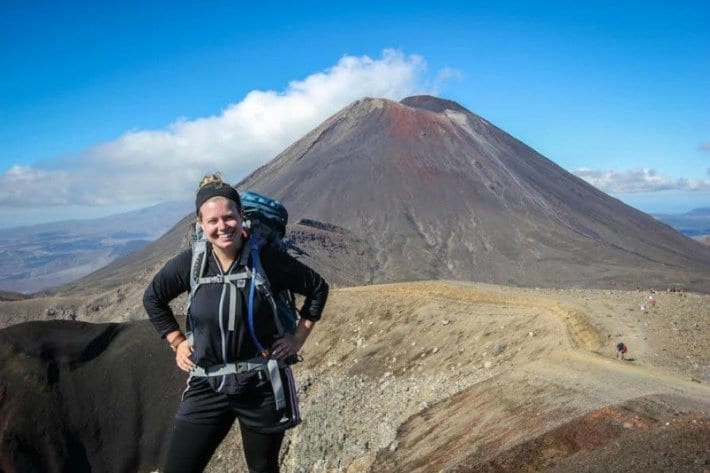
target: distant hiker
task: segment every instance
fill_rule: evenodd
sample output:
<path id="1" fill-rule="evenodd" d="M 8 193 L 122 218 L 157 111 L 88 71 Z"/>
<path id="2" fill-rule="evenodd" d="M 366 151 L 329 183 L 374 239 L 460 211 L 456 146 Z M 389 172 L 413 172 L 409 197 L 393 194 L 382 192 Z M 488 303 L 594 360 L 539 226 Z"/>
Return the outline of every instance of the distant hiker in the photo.
<path id="1" fill-rule="evenodd" d="M 619 358 L 623 360 L 625 359 L 625 354 L 627 353 L 628 349 L 624 343 L 623 342 L 619 342 L 616 346 L 616 354 L 617 358 Z"/>
<path id="2" fill-rule="evenodd" d="M 283 361 L 296 355 L 321 315 L 328 295 L 328 284 L 319 274 L 271 244 L 264 245 L 254 232 L 250 235 L 244 228 L 242 201 L 237 191 L 215 174 L 203 177 L 196 195 L 197 219 L 206 241 L 201 254 L 195 244 L 171 260 L 157 273 L 145 292 L 144 305 L 153 325 L 175 352 L 177 366 L 190 374 L 178 408 L 163 473 L 202 471 L 234 422 L 239 421 L 245 458 L 250 472 L 279 472 L 278 457 L 285 431 L 301 422 L 291 368 Z M 288 289 L 306 297 L 293 334 L 282 330 L 272 295 Z M 187 336 L 182 333 L 169 305 L 170 301 L 189 290 Z"/>

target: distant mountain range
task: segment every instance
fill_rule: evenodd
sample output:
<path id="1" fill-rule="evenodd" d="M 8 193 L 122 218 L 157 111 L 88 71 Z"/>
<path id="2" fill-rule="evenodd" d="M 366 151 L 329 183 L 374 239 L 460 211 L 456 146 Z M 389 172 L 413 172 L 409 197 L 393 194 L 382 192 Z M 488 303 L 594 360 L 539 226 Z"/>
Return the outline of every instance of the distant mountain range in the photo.
<path id="1" fill-rule="evenodd" d="M 94 271 L 117 259 L 145 246 L 159 237 L 172 227 L 190 208 L 190 203 L 169 202 L 142 209 L 98 219 L 73 220 L 0 230 L 0 290 L 27 293 L 70 282 Z"/>
<path id="2" fill-rule="evenodd" d="M 695 209 L 683 214 L 653 214 L 654 217 L 671 226 L 680 232 L 688 236 L 695 238 L 701 237 L 706 235 L 710 235 L 710 207 L 704 207 Z"/>

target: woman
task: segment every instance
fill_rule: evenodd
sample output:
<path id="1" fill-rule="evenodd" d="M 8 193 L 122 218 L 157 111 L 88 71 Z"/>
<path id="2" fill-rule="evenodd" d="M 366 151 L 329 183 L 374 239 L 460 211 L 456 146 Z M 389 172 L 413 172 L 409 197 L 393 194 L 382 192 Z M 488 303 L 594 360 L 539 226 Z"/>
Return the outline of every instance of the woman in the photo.
<path id="1" fill-rule="evenodd" d="M 247 318 L 250 283 L 234 279 L 233 290 L 225 290 L 223 279 L 247 273 L 242 254 L 249 236 L 242 226 L 242 209 L 238 192 L 215 174 L 203 178 L 196 196 L 196 213 L 207 243 L 204 277 L 223 282 L 203 284 L 193 291 L 188 312 L 188 330 L 192 330 L 192 341 L 182 333 L 169 305 L 170 301 L 190 289 L 192 249 L 186 250 L 170 261 L 159 271 L 145 291 L 144 305 L 154 327 L 174 350 L 178 367 L 191 374 L 179 405 L 164 469 L 165 473 L 202 471 L 217 447 L 229 431 L 235 419 L 239 421 L 245 457 L 250 472 L 279 472 L 278 456 L 285 430 L 300 422 L 294 383 L 290 370 L 282 361 L 298 353 L 321 314 L 328 296 L 328 285 L 317 273 L 287 254 L 267 245 L 260 250 L 259 257 L 274 294 L 285 288 L 306 297 L 295 332 L 278 337 L 271 306 L 260 292 L 252 299 L 253 323 L 251 333 Z M 210 367 L 241 367 L 220 376 L 205 375 Z M 278 370 L 266 370 L 266 362 Z M 256 348 L 266 348 L 262 353 Z"/>

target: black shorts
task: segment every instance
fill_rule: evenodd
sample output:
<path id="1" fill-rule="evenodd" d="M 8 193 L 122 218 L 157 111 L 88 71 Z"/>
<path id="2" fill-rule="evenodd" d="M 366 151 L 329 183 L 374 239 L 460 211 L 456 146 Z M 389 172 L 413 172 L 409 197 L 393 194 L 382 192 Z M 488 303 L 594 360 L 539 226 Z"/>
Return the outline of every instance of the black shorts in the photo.
<path id="1" fill-rule="evenodd" d="M 226 380 L 221 377 L 192 377 L 188 379 L 188 384 L 177 410 L 176 418 L 188 422 L 214 425 L 233 422 L 236 417 L 242 426 L 261 433 L 271 433 L 282 432 L 289 428 L 293 427 L 301 422 L 297 399 L 295 382 L 289 366 L 280 369 L 286 404 L 285 408 L 277 411 L 272 387 L 267 375 L 262 371 L 254 371 L 227 376 Z M 231 387 L 231 394 L 215 391 L 224 381 Z"/>

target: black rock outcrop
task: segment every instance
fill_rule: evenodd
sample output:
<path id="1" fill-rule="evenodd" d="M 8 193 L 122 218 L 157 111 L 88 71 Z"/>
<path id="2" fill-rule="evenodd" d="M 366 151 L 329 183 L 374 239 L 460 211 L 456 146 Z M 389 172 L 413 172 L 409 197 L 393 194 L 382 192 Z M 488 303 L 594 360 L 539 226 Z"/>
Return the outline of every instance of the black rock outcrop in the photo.
<path id="1" fill-rule="evenodd" d="M 185 376 L 176 368 L 171 351 L 159 339 L 147 321 L 122 324 L 92 324 L 68 321 L 19 323 L 0 332 L 0 468 L 3 473 L 50 472 L 99 472 L 153 471 L 158 467 L 160 452 L 164 450 Z"/>

